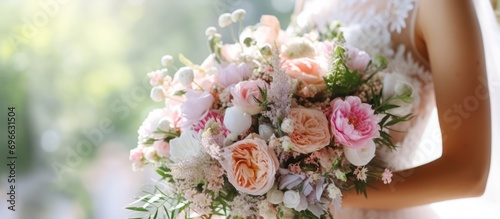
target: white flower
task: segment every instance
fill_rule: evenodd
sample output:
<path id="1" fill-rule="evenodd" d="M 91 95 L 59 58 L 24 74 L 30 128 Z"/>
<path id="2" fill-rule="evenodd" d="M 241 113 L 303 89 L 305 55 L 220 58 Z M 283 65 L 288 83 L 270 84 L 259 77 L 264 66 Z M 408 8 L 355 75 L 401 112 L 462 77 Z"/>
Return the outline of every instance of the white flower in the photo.
<path id="1" fill-rule="evenodd" d="M 150 146 L 146 147 L 144 147 L 142 151 L 144 155 L 145 158 L 150 161 L 156 161 L 157 159 L 156 155 L 156 151 L 154 147 Z"/>
<path id="2" fill-rule="evenodd" d="M 165 117 L 161 119 L 158 124 L 158 129 L 163 130 L 161 131 L 169 132 L 170 130 L 170 122 L 167 117 Z"/>
<path id="3" fill-rule="evenodd" d="M 301 199 L 299 192 L 293 191 L 294 190 L 289 190 L 285 192 L 283 198 L 283 202 L 286 208 L 295 208 L 300 205 Z"/>
<path id="4" fill-rule="evenodd" d="M 173 64 L 173 57 L 170 55 L 166 55 L 162 57 L 161 62 L 164 67 L 168 67 L 166 66 Z"/>
<path id="5" fill-rule="evenodd" d="M 218 20 L 219 26 L 223 28 L 231 24 L 232 22 L 231 14 L 229 13 L 225 13 L 221 15 L 220 15 Z"/>
<path id="6" fill-rule="evenodd" d="M 368 141 L 368 142 L 366 147 L 360 149 L 356 149 L 344 146 L 344 153 L 346 157 L 347 160 L 352 164 L 358 166 L 363 166 L 367 164 L 372 160 L 375 155 L 376 146 L 373 140 Z"/>
<path id="7" fill-rule="evenodd" d="M 335 172 L 335 177 L 340 180 L 345 181 L 343 182 L 347 181 L 347 178 L 345 173 L 338 169 L 336 169 Z"/>
<path id="8" fill-rule="evenodd" d="M 284 151 L 289 152 L 290 152 L 293 145 L 293 142 L 291 140 L 288 136 L 285 136 L 281 138 L 282 142 L 282 146 L 284 150 Z"/>
<path id="9" fill-rule="evenodd" d="M 238 135 L 240 135 L 249 129 L 252 123 L 252 119 L 250 115 L 233 106 L 234 107 L 227 108 L 225 112 L 224 121 L 224 126 L 232 133 Z"/>
<path id="10" fill-rule="evenodd" d="M 205 32 L 205 34 L 207 37 L 211 37 L 215 35 L 217 32 L 216 28 L 214 27 L 208 27 Z"/>
<path id="11" fill-rule="evenodd" d="M 246 14 L 246 11 L 243 9 L 238 9 L 233 12 L 232 11 L 231 18 L 232 22 L 236 23 L 237 22 L 242 21 Z"/>
<path id="12" fill-rule="evenodd" d="M 262 124 L 260 125 L 259 126 L 259 135 L 266 141 L 270 139 L 270 138 L 274 133 L 274 131 L 272 127 L 268 125 Z"/>
<path id="13" fill-rule="evenodd" d="M 285 118 L 287 119 L 284 119 L 281 125 L 281 130 L 286 133 L 290 134 L 291 133 L 294 131 L 294 120 L 290 118 Z"/>
<path id="14" fill-rule="evenodd" d="M 282 46 L 282 54 L 286 57 L 293 59 L 294 58 L 309 57 L 311 58 L 315 56 L 316 52 L 314 46 L 311 41 L 305 38 L 301 37 L 297 37 L 287 41 L 287 43 Z"/>
<path id="15" fill-rule="evenodd" d="M 297 211 L 303 211 L 307 209 L 309 204 L 308 203 L 306 196 L 302 194 L 300 194 L 300 201 L 298 205 L 294 208 Z"/>
<path id="16" fill-rule="evenodd" d="M 151 99 L 156 102 L 160 102 L 163 101 L 166 97 L 165 92 L 163 87 L 160 86 L 156 86 L 152 88 L 150 95 Z"/>
<path id="17" fill-rule="evenodd" d="M 165 137 L 163 136 L 165 135 L 155 133 L 158 127 L 159 121 L 166 115 L 164 110 L 162 109 L 156 109 L 152 111 L 151 111 L 141 125 L 138 130 L 138 142 L 141 144 L 146 142 L 150 139 L 152 138 L 157 139 Z"/>
<path id="18" fill-rule="evenodd" d="M 184 160 L 195 159 L 203 154 L 203 149 L 201 143 L 199 139 L 198 133 L 193 130 L 186 130 L 178 137 L 170 140 L 170 157 L 172 161 L 176 162 L 180 162 Z"/>
<path id="19" fill-rule="evenodd" d="M 335 186 L 335 184 L 334 183 L 330 183 L 327 188 L 328 195 L 332 200 L 338 198 L 342 197 L 342 194 L 339 188 Z"/>
<path id="20" fill-rule="evenodd" d="M 412 112 L 413 106 L 417 106 L 419 103 L 419 97 L 418 93 L 413 88 L 412 84 L 412 80 L 409 76 L 397 73 L 391 73 L 384 76 L 382 96 L 384 100 L 392 97 L 396 97 L 397 99 L 391 101 L 392 104 L 399 105 L 400 107 L 389 110 L 388 112 L 399 116 L 404 116 Z"/>
<path id="21" fill-rule="evenodd" d="M 182 67 L 176 72 L 176 76 L 177 76 L 180 83 L 184 86 L 190 86 L 194 79 L 194 73 L 191 67 Z"/>
<path id="22" fill-rule="evenodd" d="M 283 191 L 279 190 L 275 188 L 271 190 L 267 193 L 267 201 L 268 201 L 273 204 L 277 204 L 275 205 L 282 203 L 283 201 L 284 194 Z"/>

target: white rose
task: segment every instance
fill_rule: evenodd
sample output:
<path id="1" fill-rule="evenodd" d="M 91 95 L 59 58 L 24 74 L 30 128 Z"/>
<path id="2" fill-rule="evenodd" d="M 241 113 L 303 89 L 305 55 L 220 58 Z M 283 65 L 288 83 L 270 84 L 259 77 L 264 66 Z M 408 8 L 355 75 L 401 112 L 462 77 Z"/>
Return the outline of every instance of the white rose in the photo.
<path id="1" fill-rule="evenodd" d="M 375 154 L 376 147 L 375 143 L 372 140 L 368 141 L 368 142 L 366 147 L 359 149 L 355 149 L 348 147 L 344 146 L 344 153 L 346 157 L 347 160 L 352 164 L 358 166 L 363 166 L 367 164 L 374 158 Z"/>
<path id="2" fill-rule="evenodd" d="M 291 190 L 289 190 L 284 193 L 283 200 L 285 207 L 290 208 L 295 208 L 300 205 L 301 199 L 299 192 Z"/>
<path id="3" fill-rule="evenodd" d="M 415 91 L 412 85 L 412 80 L 409 76 L 397 73 L 391 73 L 384 76 L 382 96 L 384 100 L 393 97 L 400 97 L 390 102 L 393 104 L 399 105 L 400 107 L 389 110 L 388 112 L 399 116 L 404 116 L 412 112 L 413 106 L 419 105 L 419 96 L 417 91 Z"/>
<path id="4" fill-rule="evenodd" d="M 232 133 L 237 134 L 235 135 L 240 135 L 249 129 L 252 123 L 252 119 L 250 115 L 240 110 L 236 107 L 232 106 L 234 107 L 227 108 L 225 112 L 224 121 L 224 126 Z"/>
<path id="5" fill-rule="evenodd" d="M 166 97 L 165 92 L 162 86 L 156 86 L 152 88 L 150 95 L 151 99 L 156 102 L 159 102 L 163 101 Z"/>
<path id="6" fill-rule="evenodd" d="M 289 134 L 293 132 L 294 130 L 294 120 L 289 118 L 284 119 L 281 125 L 281 130 L 284 132 Z"/>
<path id="7" fill-rule="evenodd" d="M 232 22 L 231 14 L 229 13 L 225 13 L 221 15 L 220 14 L 218 21 L 219 26 L 223 28 L 231 24 Z"/>
<path id="8" fill-rule="evenodd" d="M 177 76 L 180 83 L 184 86 L 190 86 L 194 79 L 194 73 L 191 67 L 182 67 L 177 71 L 176 76 Z"/>
<path id="9" fill-rule="evenodd" d="M 201 143 L 199 139 L 198 133 L 193 130 L 186 130 L 178 137 L 170 140 L 170 159 L 175 162 L 180 162 L 184 160 L 193 159 L 203 154 L 203 150 Z"/>
<path id="10" fill-rule="evenodd" d="M 262 124 L 260 125 L 259 126 L 259 135 L 266 141 L 270 139 L 270 138 L 274 133 L 274 131 L 272 127 L 268 125 Z"/>
<path id="11" fill-rule="evenodd" d="M 271 189 L 267 194 L 267 201 L 268 201 L 273 204 L 279 204 L 283 202 L 283 199 L 284 195 L 283 191 L 275 189 Z"/>

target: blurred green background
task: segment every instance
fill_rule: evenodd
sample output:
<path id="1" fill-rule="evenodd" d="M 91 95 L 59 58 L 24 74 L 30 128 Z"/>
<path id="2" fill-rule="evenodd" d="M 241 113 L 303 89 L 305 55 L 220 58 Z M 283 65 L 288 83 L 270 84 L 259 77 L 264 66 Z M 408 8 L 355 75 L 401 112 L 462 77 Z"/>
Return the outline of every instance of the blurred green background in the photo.
<path id="1" fill-rule="evenodd" d="M 131 215 L 124 208 L 155 176 L 150 169 L 142 172 L 133 172 L 128 157 L 129 150 L 136 146 L 137 129 L 150 110 L 161 105 L 150 100 L 147 72 L 161 68 L 160 60 L 163 55 L 169 54 L 175 57 L 181 52 L 193 62 L 201 63 L 209 53 L 204 33 L 207 26 L 217 26 L 218 15 L 240 8 L 247 10 L 245 25 L 256 24 L 262 14 L 274 14 L 281 20 L 283 29 L 287 27 L 293 7 L 293 0 L 124 0 L 84 0 L 1 0 L 0 5 L 0 163 L 0 218 L 35 218 L 39 219 L 72 218 L 124 218 Z M 15 213 L 6 209 L 9 189 L 7 159 L 7 107 L 16 107 L 16 194 Z"/>

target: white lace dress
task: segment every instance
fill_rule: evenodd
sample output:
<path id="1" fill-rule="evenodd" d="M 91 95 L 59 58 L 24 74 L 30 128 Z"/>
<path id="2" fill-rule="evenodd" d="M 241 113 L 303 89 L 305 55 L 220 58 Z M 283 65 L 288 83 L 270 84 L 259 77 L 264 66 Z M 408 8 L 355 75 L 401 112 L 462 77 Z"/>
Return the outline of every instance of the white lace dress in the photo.
<path id="1" fill-rule="evenodd" d="M 425 59 L 420 55 L 416 49 L 414 38 L 414 26 L 416 11 L 418 7 L 418 0 L 306 0 L 296 17 L 296 28 L 305 29 L 315 27 L 322 28 L 334 21 L 339 21 L 345 28 L 345 38 L 348 43 L 366 51 L 371 55 L 380 54 L 388 58 L 390 63 L 388 71 L 395 74 L 401 74 L 410 77 L 415 92 L 417 92 L 416 102 L 411 110 L 415 116 L 409 124 L 397 128 L 405 134 L 392 133 L 399 149 L 395 152 L 385 152 L 380 154 L 391 167 L 397 170 L 403 170 L 419 166 L 439 158 L 442 152 L 442 142 L 435 104 L 432 77 Z M 495 146 L 495 133 L 500 123 L 498 113 L 500 102 L 492 98 L 493 124 L 493 156 L 489 182 L 486 193 L 482 198 L 443 202 L 436 204 L 391 211 L 342 208 L 341 212 L 336 212 L 335 218 L 344 219 L 379 218 L 383 219 L 400 218 L 409 219 L 416 218 L 474 218 L 478 216 L 482 218 L 499 218 L 500 214 L 495 208 L 489 207 L 500 203 L 498 196 L 500 191 L 493 181 L 499 182 L 495 164 L 499 162 Z M 498 76 L 500 68 L 500 63 L 491 60 L 500 55 L 500 45 L 495 45 L 494 52 L 487 52 L 490 87 L 490 96 L 499 95 L 493 90 L 499 90 Z M 489 40 L 485 39 L 485 43 L 492 42 L 491 38 L 497 38 L 500 33 L 493 23 L 485 27 L 483 14 L 492 14 L 489 8 L 481 9 L 488 4 L 478 0 L 480 7 L 476 4 L 476 8 L 483 30 L 483 38 L 486 30 L 496 33 L 490 34 Z M 472 214 L 457 213 L 459 208 L 476 209 Z M 404 182 L 404 170 L 401 177 L 395 177 L 393 183 Z M 485 46 L 486 50 L 494 50 Z M 407 174 L 412 174 L 410 169 Z"/>

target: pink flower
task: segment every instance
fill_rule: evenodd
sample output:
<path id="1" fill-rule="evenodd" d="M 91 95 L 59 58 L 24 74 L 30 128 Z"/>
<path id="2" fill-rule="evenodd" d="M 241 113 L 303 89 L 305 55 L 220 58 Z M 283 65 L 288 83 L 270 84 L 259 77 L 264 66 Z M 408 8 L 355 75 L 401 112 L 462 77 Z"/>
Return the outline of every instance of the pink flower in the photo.
<path id="1" fill-rule="evenodd" d="M 305 154 L 313 152 L 323 148 L 329 144 L 331 137 L 328 126 L 328 121 L 325 115 L 320 111 L 313 109 L 299 108 L 295 108 L 290 110 L 288 116 L 294 121 L 293 128 L 293 132 L 288 135 L 293 143 L 292 146 L 292 150 L 301 153 Z"/>
<path id="2" fill-rule="evenodd" d="M 252 195 L 262 195 L 268 192 L 273 187 L 275 179 L 275 175 L 279 166 L 278 160 L 273 150 L 268 146 L 264 140 L 256 138 L 254 139 L 246 139 L 239 141 L 224 149 L 224 158 L 221 162 L 222 167 L 226 170 L 229 182 L 238 190 L 241 192 Z"/>
<path id="3" fill-rule="evenodd" d="M 141 162 L 142 157 L 143 159 L 142 145 L 139 145 L 139 146 L 131 150 L 130 153 L 129 159 L 133 162 L 136 163 Z"/>
<path id="4" fill-rule="evenodd" d="M 320 84 L 324 83 L 323 75 L 326 75 L 326 70 L 317 60 L 309 58 L 299 58 L 295 59 L 286 60 L 283 65 L 287 75 L 298 80 L 302 81 L 307 84 Z"/>
<path id="5" fill-rule="evenodd" d="M 242 54 L 242 49 L 241 45 L 237 44 L 224 44 L 221 48 L 221 54 L 225 61 L 230 62 L 234 62 L 239 59 L 241 52 Z"/>
<path id="6" fill-rule="evenodd" d="M 170 146 L 168 142 L 161 140 L 157 141 L 156 140 L 153 144 L 153 148 L 155 149 L 157 155 L 161 157 L 169 158 L 170 156 Z"/>
<path id="7" fill-rule="evenodd" d="M 268 84 L 261 79 L 258 79 L 254 81 L 242 81 L 237 84 L 231 89 L 231 93 L 233 97 L 233 103 L 236 107 L 242 111 L 251 115 L 256 115 L 262 110 L 262 106 L 258 105 L 260 104 L 255 101 L 255 98 L 262 101 L 262 96 L 259 87 L 263 89 L 268 89 Z"/>
<path id="8" fill-rule="evenodd" d="M 273 46 L 277 44 L 278 48 L 280 48 L 282 43 L 288 38 L 288 36 L 285 31 L 281 30 L 279 20 L 274 16 L 267 15 L 263 15 L 260 20 L 260 24 L 253 31 L 252 28 L 248 28 L 243 31 L 240 36 L 240 41 L 242 44 L 244 40 L 249 37 L 253 38 L 257 42 L 257 46 L 261 47 L 265 45 Z"/>
<path id="9" fill-rule="evenodd" d="M 153 86 L 157 86 L 162 84 L 163 83 L 164 73 L 166 73 L 166 71 L 164 70 L 157 70 L 152 72 L 151 72 L 147 74 L 150 79 L 150 84 Z"/>
<path id="10" fill-rule="evenodd" d="M 392 176 L 393 176 L 392 172 L 388 169 L 386 168 L 383 173 L 382 175 L 382 179 L 384 183 L 384 184 L 388 184 L 392 182 Z"/>
<path id="11" fill-rule="evenodd" d="M 250 65 L 246 63 L 242 63 L 238 64 L 234 63 L 230 63 L 218 71 L 216 78 L 215 78 L 217 83 L 221 84 L 224 88 L 235 84 L 241 81 L 246 77 L 247 77 L 252 73 L 252 69 Z"/>
<path id="12" fill-rule="evenodd" d="M 331 132 L 333 135 L 336 143 L 340 144 L 347 147 L 358 149 L 367 147 L 372 140 L 380 136 L 378 128 L 378 123 L 380 119 L 374 114 L 374 110 L 372 110 L 370 105 L 365 103 L 361 103 L 360 97 L 355 96 L 349 96 L 344 100 L 337 98 L 331 102 L 332 113 L 330 118 Z"/>
<path id="13" fill-rule="evenodd" d="M 348 59 L 347 64 L 350 69 L 354 70 L 358 70 L 359 73 L 363 73 L 365 70 L 371 58 L 365 51 L 362 51 L 354 47 L 348 47 L 347 50 L 348 55 Z"/>
<path id="14" fill-rule="evenodd" d="M 229 132 L 225 126 L 224 128 L 224 118 L 216 112 L 212 110 L 210 110 L 206 115 L 196 123 L 193 126 L 193 130 L 197 132 L 199 132 L 205 130 L 206 126 L 208 121 L 212 120 L 219 125 L 220 125 L 222 133 L 225 135 L 223 136 L 227 136 Z"/>
<path id="15" fill-rule="evenodd" d="M 182 119 L 180 124 L 182 128 L 187 128 L 198 121 L 205 116 L 205 115 L 211 107 L 213 103 L 214 99 L 210 93 L 206 91 L 202 93 L 188 89 L 186 95 L 185 93 L 186 98 L 185 102 L 180 105 L 180 111 Z"/>

